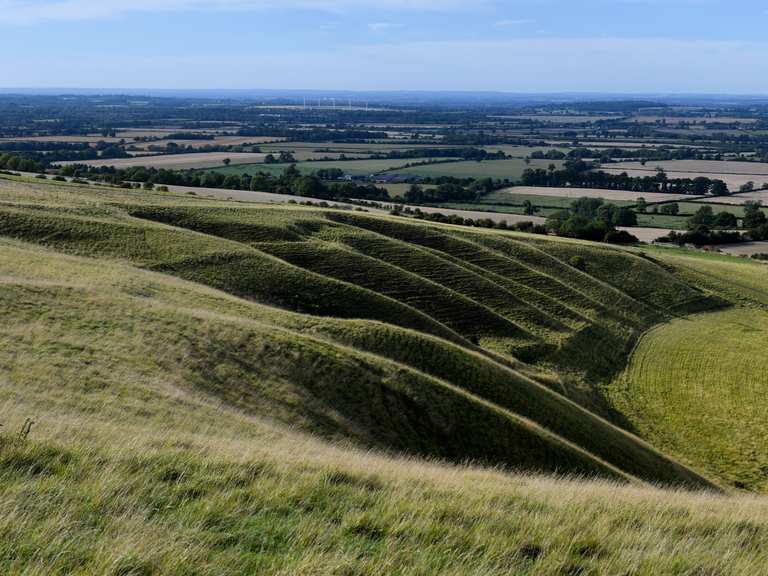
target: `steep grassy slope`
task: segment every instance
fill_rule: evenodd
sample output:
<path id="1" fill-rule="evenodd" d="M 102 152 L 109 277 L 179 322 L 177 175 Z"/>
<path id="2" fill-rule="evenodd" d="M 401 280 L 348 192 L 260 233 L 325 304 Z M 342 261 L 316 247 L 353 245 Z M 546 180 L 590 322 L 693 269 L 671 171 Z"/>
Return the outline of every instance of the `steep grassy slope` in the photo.
<path id="1" fill-rule="evenodd" d="M 678 322 L 701 322 L 702 339 L 689 346 L 693 356 L 734 334 L 726 325 L 741 309 L 691 316 L 687 312 L 740 303 L 760 308 L 760 267 L 746 272 L 680 257 L 638 254 L 583 243 L 419 223 L 358 213 L 217 203 L 170 195 L 13 184 L 0 180 L 0 553 L 0 572 L 32 574 L 341 574 L 638 574 L 760 574 L 768 560 L 768 509 L 763 499 L 657 490 L 642 483 L 712 488 L 699 469 L 719 481 L 740 481 L 756 470 L 748 457 L 759 450 L 760 412 L 738 404 L 747 392 L 731 380 L 729 408 L 746 426 L 729 428 L 747 447 L 728 445 L 728 437 L 707 426 L 718 395 L 691 385 L 673 391 L 667 377 L 656 380 L 652 399 L 615 384 L 638 337 L 645 332 L 627 374 L 645 357 L 662 376 L 673 371 L 671 350 L 690 344 Z M 664 398 L 674 398 L 679 411 L 705 397 L 712 399 L 695 410 L 697 430 L 667 428 Z M 689 469 L 615 424 L 624 424 L 694 466 Z M 494 472 L 455 465 L 467 460 L 502 468 Z M 36 420 L 28 439 L 16 435 L 27 416 Z M 640 352 L 662 332 L 666 339 L 648 355 Z M 748 466 L 713 467 L 724 455 Z M 588 482 L 558 478 L 557 473 L 602 478 Z M 550 478 L 505 472 L 508 468 L 548 473 Z M 678 449 L 685 439 L 698 443 L 696 453 Z M 420 456 L 453 463 L 427 463 Z"/>
<path id="2" fill-rule="evenodd" d="M 4 267 L 11 270 L 17 261 L 37 261 L 39 270 L 56 270 L 59 251 L 102 260 L 100 265 L 80 275 L 89 279 L 108 258 L 175 276 L 250 299 L 234 312 L 202 306 L 193 294 L 163 299 L 173 310 L 135 310 L 134 292 L 122 293 L 121 285 L 102 285 L 95 297 L 99 305 L 82 305 L 89 299 L 68 289 L 34 297 L 11 281 L 5 300 L 10 311 L 17 300 L 30 300 L 17 321 L 24 326 L 31 308 L 62 307 L 102 331 L 82 338 L 106 342 L 140 332 L 146 344 L 132 354 L 163 371 L 179 373 L 172 380 L 253 414 L 263 414 L 330 437 L 351 438 L 368 445 L 460 460 L 468 458 L 518 467 L 630 476 L 654 481 L 703 483 L 702 479 L 621 430 L 543 386 L 543 381 L 562 391 L 564 384 L 550 377 L 537 382 L 538 373 L 511 354 L 518 350 L 556 357 L 561 348 L 599 323 L 603 332 L 628 339 L 650 321 L 618 307 L 607 307 L 595 302 L 601 291 L 622 295 L 551 257 L 545 264 L 553 270 L 583 276 L 593 284 L 588 295 L 530 264 L 521 264 L 451 232 L 379 218 L 293 208 L 285 209 L 201 207 L 180 199 L 173 209 L 127 197 L 117 205 L 109 194 L 103 203 L 99 192 L 74 198 L 65 204 L 59 196 L 32 203 L 37 187 L 25 202 L 13 197 L 0 210 L 0 224 L 5 235 L 45 245 L 56 251 L 24 254 L 8 249 Z M 127 267 L 120 274 L 145 304 L 157 300 L 157 289 L 144 286 Z M 494 263 L 522 266 L 529 272 L 516 278 L 486 271 Z M 51 344 L 74 331 L 62 318 Z M 302 316 L 256 305 L 255 301 L 314 315 Z M 487 259 L 486 268 L 469 262 L 470 251 Z M 560 300 L 551 296 L 547 279 L 559 285 Z M 125 327 L 107 318 L 139 318 Z M 344 317 L 372 319 L 383 323 L 339 321 Z M 458 245 L 468 250 L 467 262 L 453 249 Z M 31 363 L 16 373 L 34 374 Z M 447 242 L 446 252 L 428 244 Z M 56 287 L 61 277 L 43 278 Z M 114 303 L 104 296 L 117 289 Z M 500 242 L 524 243 L 499 237 Z"/>
<path id="3" fill-rule="evenodd" d="M 764 573 L 768 558 L 768 502 L 754 497 L 725 497 L 589 482 L 515 475 L 416 462 L 334 447 L 230 413 L 213 427 L 204 413 L 185 406 L 191 421 L 161 427 L 136 419 L 136 425 L 95 423 L 84 417 L 43 422 L 33 428 L 32 440 L 17 447 L 0 447 L 0 572 L 35 576 L 87 574 L 116 576 L 130 574 L 222 576 L 249 574 L 284 576 L 354 575 L 363 576 L 422 574 L 556 576 L 577 574 L 692 575 L 751 576 Z M 5 422 L 16 431 L 22 421 Z"/>

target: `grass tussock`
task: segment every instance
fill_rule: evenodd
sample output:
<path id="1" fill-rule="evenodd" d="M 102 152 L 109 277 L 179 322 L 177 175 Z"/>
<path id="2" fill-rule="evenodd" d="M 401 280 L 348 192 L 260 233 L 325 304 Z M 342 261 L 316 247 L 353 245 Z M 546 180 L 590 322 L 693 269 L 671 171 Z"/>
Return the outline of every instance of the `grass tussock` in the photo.
<path id="1" fill-rule="evenodd" d="M 258 427 L 262 442 L 205 432 L 180 434 L 178 430 L 112 427 L 60 421 L 56 429 L 41 428 L 32 441 L 2 452 L 0 510 L 0 564 L 6 573 L 53 574 L 382 574 L 590 574 L 758 574 L 765 564 L 768 516 L 765 502 L 753 497 L 725 497 L 573 479 L 514 474 L 395 458 L 334 446 L 258 424 L 241 422 L 241 426 Z"/>

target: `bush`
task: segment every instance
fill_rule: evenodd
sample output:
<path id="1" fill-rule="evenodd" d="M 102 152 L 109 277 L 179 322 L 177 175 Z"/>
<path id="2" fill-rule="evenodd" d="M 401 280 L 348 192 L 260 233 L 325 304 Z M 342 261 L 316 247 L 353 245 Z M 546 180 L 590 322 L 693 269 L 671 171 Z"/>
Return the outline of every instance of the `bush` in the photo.
<path id="1" fill-rule="evenodd" d="M 586 260 L 581 256 L 577 255 L 570 258 L 569 263 L 572 267 L 582 271 L 586 270 L 587 265 Z"/>
<path id="2" fill-rule="evenodd" d="M 639 239 L 625 230 L 612 230 L 607 233 L 604 238 L 604 242 L 614 244 L 626 245 L 629 244 L 635 244 L 639 243 Z"/>

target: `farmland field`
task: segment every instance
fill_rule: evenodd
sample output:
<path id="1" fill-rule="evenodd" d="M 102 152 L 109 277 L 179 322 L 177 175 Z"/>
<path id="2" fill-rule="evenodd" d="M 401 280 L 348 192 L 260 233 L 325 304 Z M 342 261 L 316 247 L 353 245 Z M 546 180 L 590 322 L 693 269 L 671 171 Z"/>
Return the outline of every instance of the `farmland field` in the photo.
<path id="1" fill-rule="evenodd" d="M 497 160 L 480 162 L 472 161 L 466 161 L 450 163 L 442 163 L 418 166 L 393 170 L 393 173 L 426 177 L 450 176 L 458 178 L 489 178 L 514 181 L 519 179 L 527 168 L 547 168 L 551 163 L 559 167 L 562 166 L 562 161 L 543 160 L 532 160 L 528 165 L 521 159 L 510 159 L 508 160 Z"/>
<path id="2" fill-rule="evenodd" d="M 202 148 L 208 146 L 240 146 L 244 144 L 255 144 L 260 145 L 266 142 L 273 142 L 280 138 L 254 136 L 250 137 L 226 135 L 228 136 L 216 136 L 212 139 L 193 139 L 189 140 L 179 139 L 169 139 L 155 140 L 144 142 L 139 142 L 133 143 L 133 146 L 140 149 L 147 149 L 153 146 L 166 146 L 170 143 L 174 143 L 179 146 L 198 148 Z"/>
<path id="3" fill-rule="evenodd" d="M 295 165 L 302 174 L 311 174 L 324 169 L 341 169 L 346 174 L 354 176 L 366 176 L 390 170 L 418 160 L 414 159 L 369 160 L 332 161 L 299 162 Z M 226 167 L 222 166 L 216 168 L 216 172 L 228 175 L 233 174 L 238 175 L 246 173 L 252 174 L 263 172 L 278 175 L 283 173 L 291 164 L 243 164 Z"/>
<path id="4" fill-rule="evenodd" d="M 737 192 L 741 186 L 753 181 L 758 187 L 762 185 L 762 179 L 768 180 L 768 176 L 758 175 L 742 175 L 727 173 L 691 172 L 670 171 L 666 173 L 669 179 L 689 179 L 702 176 L 712 179 L 718 179 L 724 181 L 731 192 Z M 639 177 L 652 176 L 656 173 L 656 169 L 641 169 L 615 168 L 614 165 L 605 165 L 610 167 L 602 167 L 601 170 L 609 174 L 619 175 L 626 172 L 630 177 Z"/>
<path id="5" fill-rule="evenodd" d="M 736 256 L 751 256 L 755 254 L 768 254 L 768 241 L 759 241 L 757 242 L 745 242 L 740 244 L 724 245 L 719 247 L 721 252 Z"/>
<path id="6" fill-rule="evenodd" d="M 736 205 L 740 205 L 750 201 L 758 201 L 768 205 L 768 190 L 763 191 L 757 191 L 746 193 L 741 193 L 717 198 L 717 202 Z M 706 202 L 706 200 L 702 200 L 701 201 Z"/>
<path id="7" fill-rule="evenodd" d="M 79 162 L 93 167 L 106 166 L 113 166 L 117 168 L 128 168 L 140 166 L 173 169 L 195 169 L 210 168 L 223 165 L 225 159 L 231 160 L 232 164 L 245 164 L 263 160 L 266 155 L 259 153 L 210 152 L 204 153 L 175 154 L 114 159 L 98 160 Z"/>
<path id="8" fill-rule="evenodd" d="M 692 196 L 670 194 L 635 192 L 630 191 L 561 187 L 536 187 L 517 186 L 496 193 L 500 199 L 502 194 L 508 193 L 518 195 L 523 195 L 577 199 L 576 198 L 584 197 L 602 198 L 613 203 L 625 202 L 633 205 L 638 198 L 643 197 L 649 202 L 666 201 L 685 199 L 690 199 Z"/>
<path id="9" fill-rule="evenodd" d="M 765 344 L 768 339 L 768 312 L 753 310 L 727 310 L 672 321 L 651 331 L 643 337 L 620 381 L 627 398 L 628 411 L 643 435 L 684 461 L 754 490 L 765 490 L 768 485 L 768 404 L 764 401 L 768 388 L 768 357 L 765 353 Z M 768 281 L 768 266 L 762 270 Z"/>
<path id="10" fill-rule="evenodd" d="M 669 173 L 682 172 L 696 174 L 719 174 L 754 175 L 757 183 L 763 183 L 756 180 L 761 176 L 768 176 L 768 163 L 706 160 L 676 160 L 674 161 L 648 161 L 645 166 L 638 162 L 621 162 L 604 165 L 605 169 L 630 170 L 639 170 L 655 173 L 658 166 Z"/>

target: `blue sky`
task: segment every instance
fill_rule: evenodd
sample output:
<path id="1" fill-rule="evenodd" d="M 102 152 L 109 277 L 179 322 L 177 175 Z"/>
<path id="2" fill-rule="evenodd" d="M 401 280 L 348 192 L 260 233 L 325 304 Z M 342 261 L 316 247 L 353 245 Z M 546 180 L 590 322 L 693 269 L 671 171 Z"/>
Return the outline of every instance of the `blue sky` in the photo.
<path id="1" fill-rule="evenodd" d="M 336 0 L 0 0 L 0 51 L 12 65 L 0 68 L 0 87 L 207 88 L 340 89 L 365 90 L 493 90 L 517 92 L 631 92 L 768 94 L 768 3 L 751 0 Z"/>

